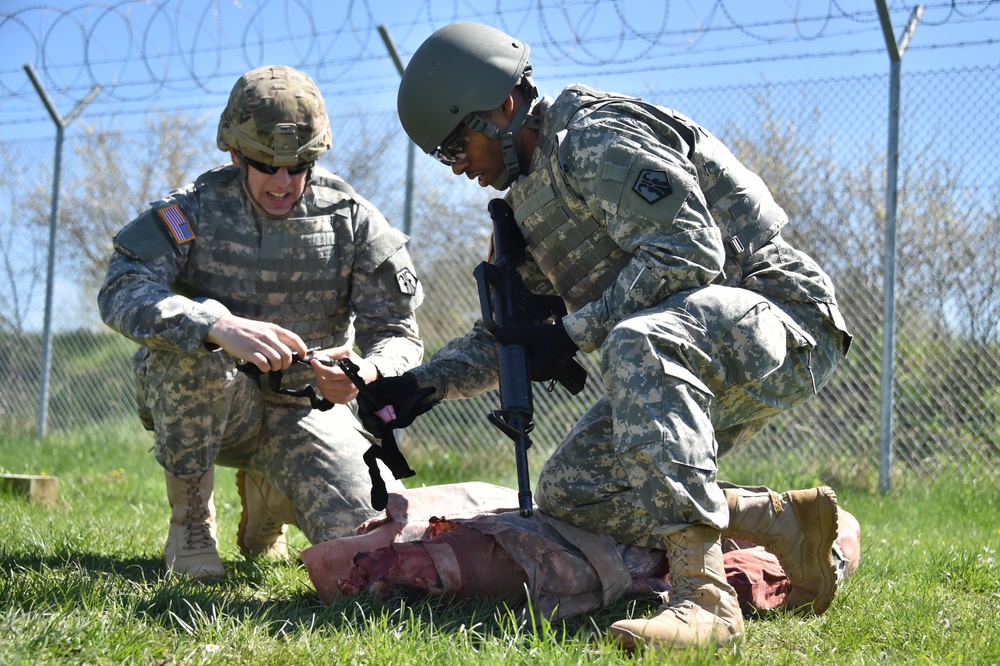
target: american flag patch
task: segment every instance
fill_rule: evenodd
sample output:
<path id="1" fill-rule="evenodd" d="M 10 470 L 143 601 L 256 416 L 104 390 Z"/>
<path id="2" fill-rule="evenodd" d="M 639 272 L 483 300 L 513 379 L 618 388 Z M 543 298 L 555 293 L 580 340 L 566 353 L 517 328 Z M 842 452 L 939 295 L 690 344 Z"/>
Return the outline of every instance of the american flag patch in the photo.
<path id="1" fill-rule="evenodd" d="M 157 210 L 157 212 L 168 228 L 175 241 L 179 245 L 189 242 L 195 239 L 195 235 L 190 226 L 187 219 L 177 204 L 176 204 Z"/>

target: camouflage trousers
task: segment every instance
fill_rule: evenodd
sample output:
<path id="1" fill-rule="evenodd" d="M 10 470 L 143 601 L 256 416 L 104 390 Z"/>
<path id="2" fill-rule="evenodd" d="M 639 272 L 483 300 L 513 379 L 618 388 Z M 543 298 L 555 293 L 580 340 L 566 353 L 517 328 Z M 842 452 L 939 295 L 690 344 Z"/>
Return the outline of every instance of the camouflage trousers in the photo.
<path id="1" fill-rule="evenodd" d="M 380 513 L 371 506 L 369 472 L 361 457 L 374 440 L 363 428 L 349 405 L 338 405 L 327 411 L 313 410 L 306 399 L 274 394 L 265 385 L 259 388 L 250 377 L 235 370 L 232 358 L 223 353 L 178 353 L 140 348 L 133 359 L 139 415 L 145 427 L 154 433 L 154 455 L 167 472 L 177 475 L 196 474 L 216 465 L 249 470 L 260 474 L 292 500 L 299 526 L 312 544 L 353 534 L 357 525 Z M 390 493 L 403 488 L 383 467 L 383 476 Z"/>
<path id="2" fill-rule="evenodd" d="M 601 367 L 605 393 L 579 420 L 543 466 L 536 489 L 536 501 L 545 514 L 586 530 L 612 535 L 621 543 L 665 549 L 664 536 L 692 524 L 709 524 L 721 529 L 728 524 L 728 508 L 717 478 L 717 460 L 761 430 L 775 416 L 806 400 L 828 381 L 843 354 L 843 334 L 813 305 L 780 303 L 749 290 L 714 285 L 674 295 L 657 306 L 623 320 L 613 328 L 602 346 Z"/>

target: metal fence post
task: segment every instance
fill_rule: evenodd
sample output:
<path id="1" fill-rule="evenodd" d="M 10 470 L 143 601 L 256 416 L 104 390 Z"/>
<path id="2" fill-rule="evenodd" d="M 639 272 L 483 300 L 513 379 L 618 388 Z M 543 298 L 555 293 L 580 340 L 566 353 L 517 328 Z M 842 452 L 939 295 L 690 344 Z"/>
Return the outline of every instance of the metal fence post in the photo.
<path id="1" fill-rule="evenodd" d="M 407 149 L 407 166 L 405 188 L 403 231 L 406 235 L 411 235 L 412 221 L 413 195 L 414 177 L 415 145 L 412 140 L 408 140 Z M 398 75 L 403 76 L 404 66 L 387 26 L 383 24 L 378 26 L 378 30 L 389 53 L 397 69 Z"/>
<path id="2" fill-rule="evenodd" d="M 898 44 L 895 40 L 888 9 L 884 0 L 876 0 L 880 19 L 891 62 L 886 189 L 886 216 L 884 249 L 883 338 L 881 382 L 881 415 L 879 489 L 882 494 L 889 493 L 892 461 L 892 425 L 895 335 L 895 281 L 897 190 L 899 111 L 901 77 L 900 73 L 902 56 L 923 12 L 923 5 L 916 5 Z"/>
<path id="3" fill-rule="evenodd" d="M 33 66 L 29 63 L 24 65 L 24 69 L 56 125 L 56 136 L 52 199 L 49 232 L 49 242 L 47 262 L 46 293 L 44 312 L 42 361 L 40 373 L 40 385 L 37 412 L 36 435 L 39 440 L 46 435 L 49 385 L 51 362 L 51 326 L 53 299 L 57 230 L 58 220 L 62 146 L 64 130 L 96 96 L 101 89 L 100 85 L 95 85 L 88 94 L 65 118 L 60 115 L 37 76 Z"/>

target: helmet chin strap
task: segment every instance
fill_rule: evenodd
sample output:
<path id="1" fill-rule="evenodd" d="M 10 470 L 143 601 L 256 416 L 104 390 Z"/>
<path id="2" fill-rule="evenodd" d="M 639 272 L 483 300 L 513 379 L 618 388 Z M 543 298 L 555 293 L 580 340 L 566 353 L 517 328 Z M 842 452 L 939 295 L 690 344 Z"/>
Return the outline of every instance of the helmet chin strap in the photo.
<path id="1" fill-rule="evenodd" d="M 505 165 L 505 169 L 490 186 L 497 190 L 502 190 L 506 188 L 520 176 L 521 172 L 519 161 L 516 152 L 513 141 L 514 131 L 509 131 L 500 136 L 500 145 Z"/>
<path id="2" fill-rule="evenodd" d="M 525 100 L 515 114 L 506 130 L 501 130 L 496 126 L 475 115 L 471 115 L 465 119 L 465 123 L 470 129 L 481 132 L 491 139 L 499 141 L 501 148 L 505 169 L 490 186 L 497 190 L 503 190 L 519 178 L 522 172 L 514 144 L 514 137 L 523 126 L 533 129 L 540 129 L 542 121 L 540 116 L 528 115 L 533 101 L 537 96 L 537 89 L 529 76 L 525 75 L 519 85 L 525 91 Z M 529 68 L 526 73 L 531 73 Z"/>

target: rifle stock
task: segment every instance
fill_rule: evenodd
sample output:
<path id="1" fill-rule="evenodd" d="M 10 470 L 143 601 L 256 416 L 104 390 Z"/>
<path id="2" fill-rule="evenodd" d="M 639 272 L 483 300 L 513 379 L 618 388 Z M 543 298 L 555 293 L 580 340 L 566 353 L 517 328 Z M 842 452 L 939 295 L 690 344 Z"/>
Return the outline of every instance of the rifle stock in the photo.
<path id="1" fill-rule="evenodd" d="M 510 325 L 539 324 L 554 316 L 559 317 L 566 314 L 565 303 L 557 296 L 542 296 L 529 292 L 516 268 L 525 260 L 526 243 L 517 226 L 510 205 L 501 199 L 493 199 L 487 206 L 493 223 L 493 263 L 480 263 L 474 271 L 478 286 L 483 323 L 491 333 Z M 501 408 L 490 413 L 487 419 L 514 441 L 518 483 L 519 511 L 524 518 L 533 515 L 527 452 L 531 445 L 530 432 L 534 429 L 530 361 L 525 346 L 508 344 L 499 348 L 499 369 Z M 584 388 L 587 372 L 571 358 L 555 379 L 574 395 Z"/>

